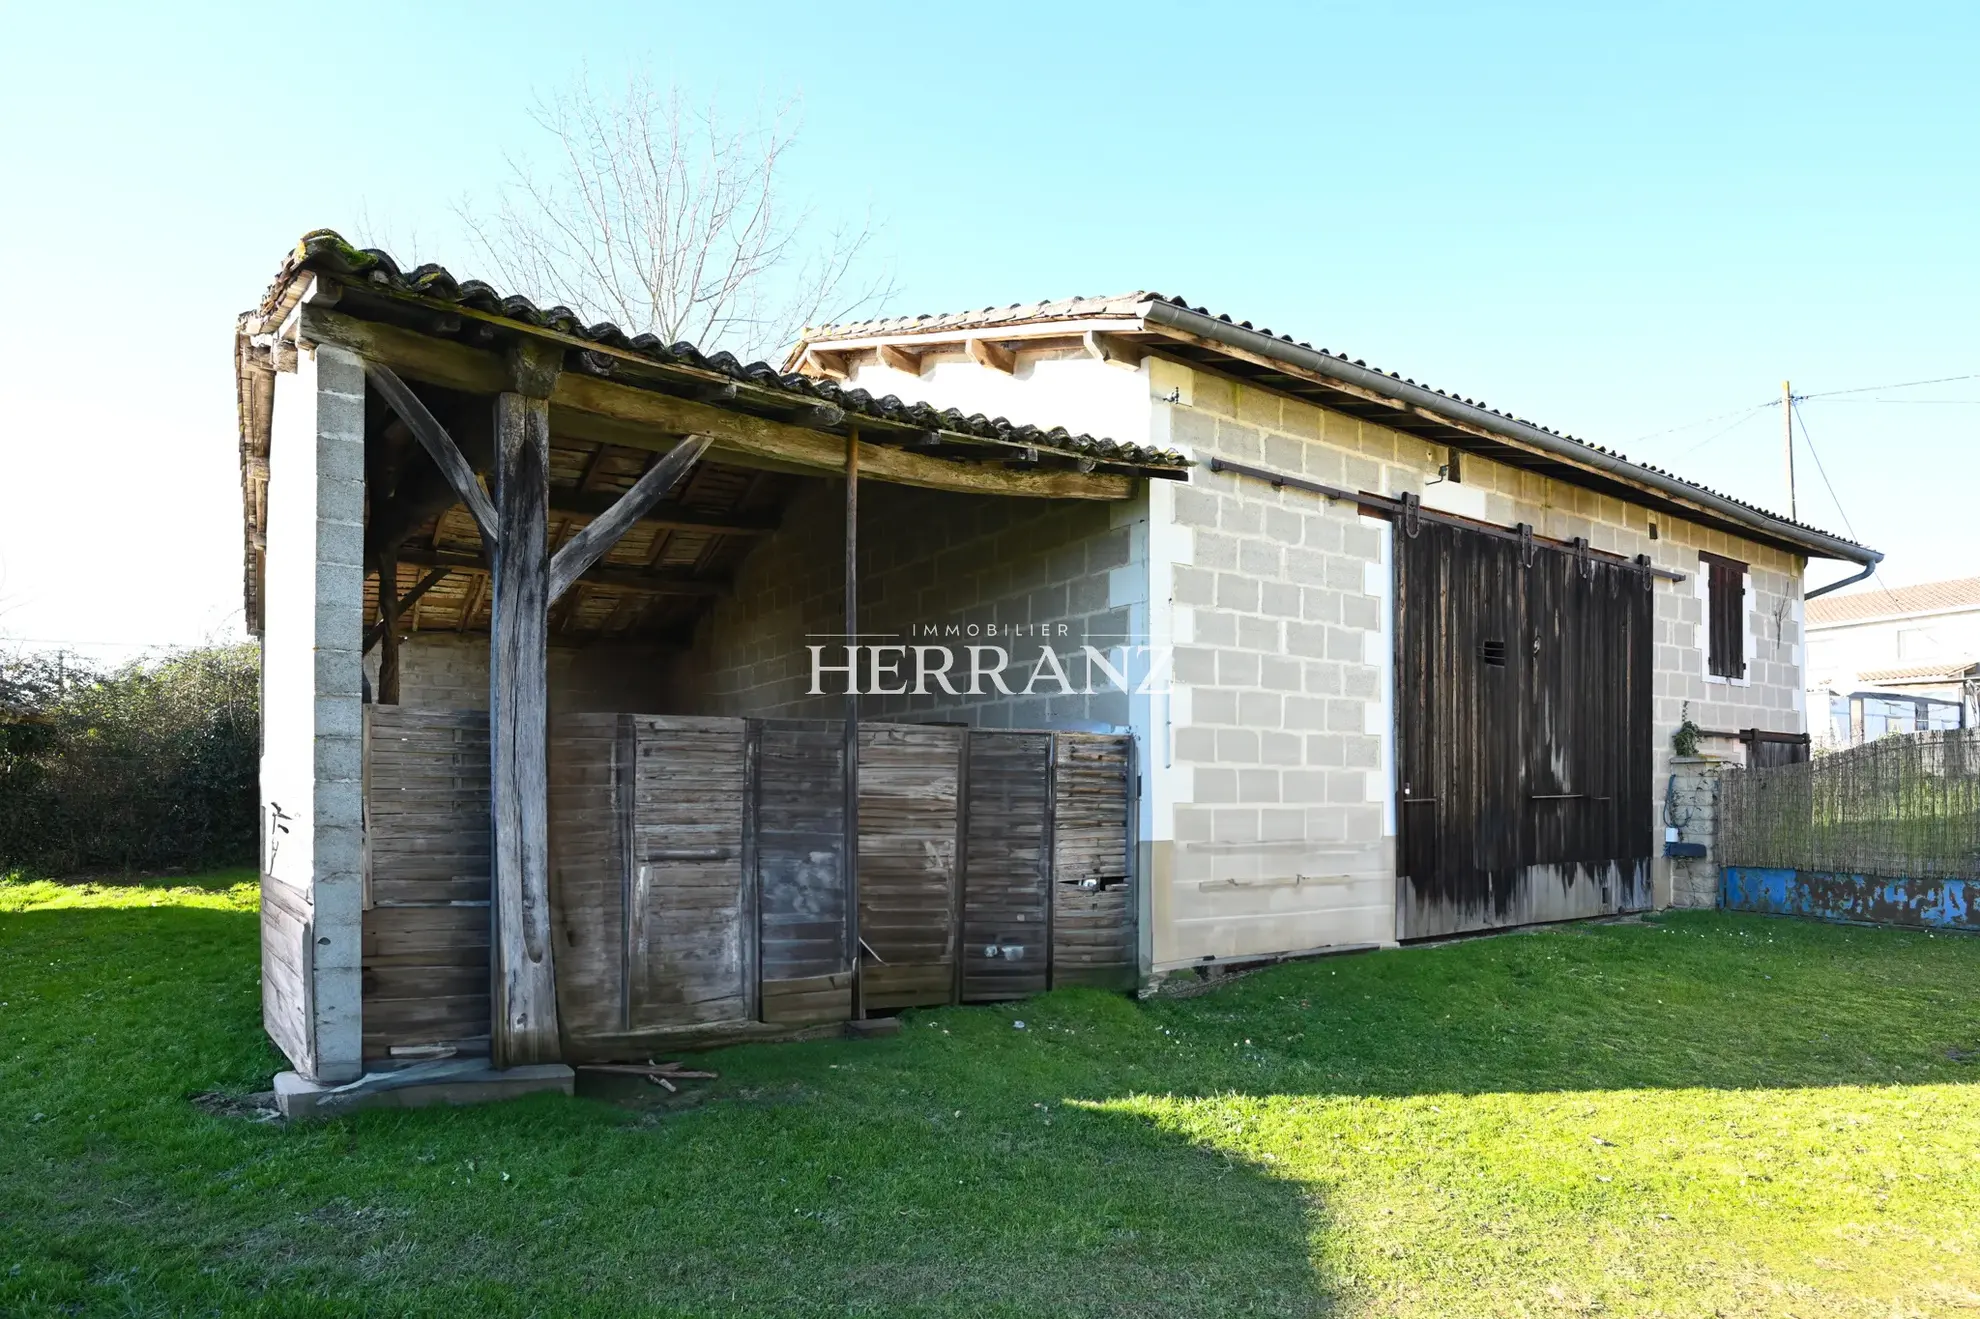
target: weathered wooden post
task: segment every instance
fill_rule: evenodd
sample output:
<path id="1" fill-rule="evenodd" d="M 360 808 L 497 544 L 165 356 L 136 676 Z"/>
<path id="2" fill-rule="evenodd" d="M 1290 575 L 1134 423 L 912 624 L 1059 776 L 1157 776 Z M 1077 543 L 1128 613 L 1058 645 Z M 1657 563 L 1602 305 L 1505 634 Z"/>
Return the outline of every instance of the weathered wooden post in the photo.
<path id="1" fill-rule="evenodd" d="M 378 685 L 374 698 L 378 704 L 397 706 L 400 702 L 400 668 L 398 572 L 397 546 L 387 546 L 377 553 L 378 592 L 381 633 L 381 654 Z"/>
<path id="2" fill-rule="evenodd" d="M 528 340 L 509 350 L 510 388 L 497 395 L 495 406 L 495 507 L 499 538 L 491 548 L 492 610 L 490 682 L 493 844 L 491 887 L 491 1062 L 499 1068 L 557 1061 L 559 1054 L 548 889 L 547 689 L 549 396 L 560 370 L 562 353 L 557 347 Z"/>
<path id="3" fill-rule="evenodd" d="M 844 712 L 843 770 L 844 778 L 843 837 L 843 874 L 849 966 L 851 975 L 850 998 L 852 1020 L 865 1019 L 864 994 L 861 972 L 862 940 L 860 929 L 858 869 L 859 864 L 858 671 L 858 548 L 859 428 L 852 427 L 846 448 L 844 529 L 845 547 L 845 585 L 844 604 L 848 654 L 848 683 Z"/>

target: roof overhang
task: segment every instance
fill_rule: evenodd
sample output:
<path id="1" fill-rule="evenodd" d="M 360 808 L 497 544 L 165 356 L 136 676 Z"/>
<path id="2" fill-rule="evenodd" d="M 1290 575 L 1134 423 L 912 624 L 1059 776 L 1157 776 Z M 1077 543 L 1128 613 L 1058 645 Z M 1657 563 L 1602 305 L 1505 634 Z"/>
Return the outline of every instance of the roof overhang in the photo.
<path id="1" fill-rule="evenodd" d="M 1013 308 L 934 320 L 921 329 L 915 321 L 859 325 L 840 335 L 828 329 L 798 345 L 790 364 L 811 374 L 835 374 L 833 358 L 885 345 L 926 353 L 982 339 L 1009 346 L 1083 344 L 1091 354 L 1119 361 L 1150 353 L 1203 368 L 1465 452 L 1614 497 L 1647 509 L 1803 556 L 1840 560 L 1870 567 L 1882 560 L 1880 552 L 1776 515 L 1600 448 L 1345 358 L 1160 297 L 1137 301 L 1077 300 L 1054 307 Z"/>

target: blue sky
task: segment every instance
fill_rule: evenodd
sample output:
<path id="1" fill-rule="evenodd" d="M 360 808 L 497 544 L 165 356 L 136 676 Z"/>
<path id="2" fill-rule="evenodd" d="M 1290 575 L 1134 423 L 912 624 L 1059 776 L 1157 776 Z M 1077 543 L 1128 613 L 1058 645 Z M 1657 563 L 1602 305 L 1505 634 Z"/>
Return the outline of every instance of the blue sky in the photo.
<path id="1" fill-rule="evenodd" d="M 475 273 L 454 206 L 490 194 L 510 156 L 542 148 L 526 113 L 532 93 L 566 87 L 582 67 L 607 84 L 640 63 L 735 111 L 800 95 L 805 126 L 787 184 L 823 216 L 876 214 L 904 313 L 1153 287 L 1498 406 L 1779 510 L 1785 507 L 1779 408 L 1760 409 L 1790 376 L 1805 394 L 1980 373 L 1978 11 L 1971 5 L 1858 5 L 729 6 L 693 5 L 210 7 L 189 18 L 156 7 L 10 6 L 0 64 L 0 245 L 8 264 L 0 366 L 0 636 L 134 643 L 179 643 L 238 627 L 240 561 L 230 331 L 301 231 L 370 220 L 465 275 Z M 1798 457 L 1802 518 L 1885 549 L 1890 584 L 1979 572 L 1980 379 L 1811 399 L 1802 412 L 1841 509 L 1804 448 Z"/>

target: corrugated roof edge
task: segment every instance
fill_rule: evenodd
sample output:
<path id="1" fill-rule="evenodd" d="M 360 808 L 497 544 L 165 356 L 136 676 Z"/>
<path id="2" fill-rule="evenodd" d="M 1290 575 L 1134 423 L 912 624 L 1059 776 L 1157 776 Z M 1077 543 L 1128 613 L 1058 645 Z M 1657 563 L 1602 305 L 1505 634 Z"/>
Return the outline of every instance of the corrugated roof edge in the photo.
<path id="1" fill-rule="evenodd" d="M 1100 460 L 1150 468 L 1185 469 L 1192 464 L 1181 452 L 1072 433 L 1061 427 L 1044 428 L 902 400 L 778 370 L 764 362 L 743 363 L 725 350 L 708 354 L 686 341 L 668 344 L 652 334 L 631 335 L 607 321 L 586 327 L 570 309 L 558 305 L 545 310 L 521 295 L 504 295 L 482 280 L 458 280 L 444 267 L 429 262 L 406 272 L 387 251 L 355 248 L 333 230 L 318 229 L 303 236 L 264 295 L 256 313 L 266 321 L 285 305 L 301 273 L 319 272 L 405 294 L 464 307 L 635 354 L 665 366 L 682 366 L 719 373 L 743 382 L 833 404 L 847 412 L 899 424 L 1034 446 Z"/>
<path id="2" fill-rule="evenodd" d="M 1361 388 L 1381 390 L 1450 420 L 1656 490 L 1668 496 L 1699 504 L 1720 516 L 1827 557 L 1869 566 L 1882 561 L 1881 553 L 1834 534 L 1773 513 L 1599 446 L 1368 364 L 1221 314 L 1214 314 L 1181 298 L 1147 290 L 1132 293 L 993 307 L 962 313 L 879 319 L 807 329 L 793 360 L 808 346 L 846 339 L 1026 324 L 1091 317 L 1134 316 L 1151 326 L 1172 328 L 1274 358 Z"/>

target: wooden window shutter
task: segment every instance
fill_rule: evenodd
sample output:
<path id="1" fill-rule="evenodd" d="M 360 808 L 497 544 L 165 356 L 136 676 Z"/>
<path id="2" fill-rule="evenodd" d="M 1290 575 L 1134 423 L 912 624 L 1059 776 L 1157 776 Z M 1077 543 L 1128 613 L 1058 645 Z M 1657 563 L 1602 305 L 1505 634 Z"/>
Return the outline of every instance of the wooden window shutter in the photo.
<path id="1" fill-rule="evenodd" d="M 1708 672 L 1713 676 L 1735 679 L 1745 678 L 1744 631 L 1745 564 L 1716 556 L 1704 556 L 1703 565 L 1708 572 Z"/>

